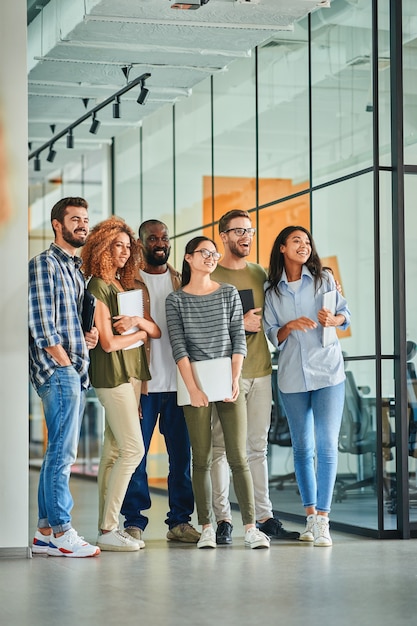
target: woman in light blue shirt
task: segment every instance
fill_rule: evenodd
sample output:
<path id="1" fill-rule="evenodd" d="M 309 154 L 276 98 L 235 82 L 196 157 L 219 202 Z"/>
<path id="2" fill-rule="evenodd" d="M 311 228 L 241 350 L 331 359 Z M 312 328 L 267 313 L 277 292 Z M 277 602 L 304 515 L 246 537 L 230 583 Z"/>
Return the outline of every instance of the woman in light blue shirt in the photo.
<path id="1" fill-rule="evenodd" d="M 278 370 L 278 384 L 290 428 L 294 457 L 295 472 L 307 518 L 306 528 L 299 540 L 313 542 L 317 546 L 331 546 L 332 542 L 329 531 L 329 513 L 337 471 L 338 439 L 343 410 L 345 373 L 341 349 L 336 334 L 330 344 L 323 348 L 323 334 L 332 333 L 332 327 L 346 328 L 350 322 L 350 314 L 346 301 L 336 289 L 335 281 L 331 272 L 323 268 L 310 233 L 302 226 L 289 226 L 282 230 L 276 239 L 271 252 L 270 265 L 265 291 L 264 327 L 268 338 L 279 351 Z M 334 312 L 323 306 L 323 294 L 334 290 L 336 304 Z M 315 454 L 317 454 L 317 467 L 315 467 Z"/>

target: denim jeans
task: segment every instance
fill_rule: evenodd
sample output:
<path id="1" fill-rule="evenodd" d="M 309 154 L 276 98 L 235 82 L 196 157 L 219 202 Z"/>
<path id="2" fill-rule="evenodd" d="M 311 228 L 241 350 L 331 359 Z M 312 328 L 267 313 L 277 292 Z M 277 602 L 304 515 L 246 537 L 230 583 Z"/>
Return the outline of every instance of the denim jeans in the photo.
<path id="1" fill-rule="evenodd" d="M 148 523 L 148 518 L 141 512 L 150 509 L 151 503 L 146 469 L 147 457 L 152 436 L 159 416 L 159 430 L 164 437 L 167 450 L 169 463 L 168 484 L 169 511 L 165 522 L 170 529 L 182 523 L 189 522 L 194 509 L 194 501 L 191 482 L 190 469 L 190 447 L 189 438 L 182 407 L 177 406 L 177 392 L 159 392 L 141 396 L 142 417 L 141 424 L 145 450 L 145 456 L 131 477 L 121 510 L 122 514 L 125 518 L 124 527 L 135 526 L 144 530 Z"/>
<path id="2" fill-rule="evenodd" d="M 54 533 L 64 532 L 71 528 L 71 512 L 73 505 L 73 501 L 69 486 L 71 466 L 75 462 L 81 425 L 85 404 L 86 390 L 81 388 L 80 377 L 73 366 L 58 367 L 47 382 L 36 390 L 42 402 L 48 434 L 47 446 L 40 473 L 38 492 L 38 503 L 39 513 L 38 528 L 51 526 Z"/>
<path id="3" fill-rule="evenodd" d="M 326 512 L 330 511 L 333 492 L 337 472 L 338 450 L 338 440 L 343 410 L 345 382 L 336 385 L 313 391 L 298 393 L 286 393 L 280 392 L 286 413 L 291 434 L 294 458 L 294 467 L 302 501 L 304 507 L 316 506 L 318 511 Z M 317 454 L 317 470 L 315 466 L 315 450 Z"/>

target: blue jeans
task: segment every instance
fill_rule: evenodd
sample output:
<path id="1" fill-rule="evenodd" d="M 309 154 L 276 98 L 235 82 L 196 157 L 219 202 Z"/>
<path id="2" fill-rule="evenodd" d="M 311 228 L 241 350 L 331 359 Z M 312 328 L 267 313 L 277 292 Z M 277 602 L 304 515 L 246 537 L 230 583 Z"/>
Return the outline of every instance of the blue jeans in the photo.
<path id="1" fill-rule="evenodd" d="M 165 522 L 170 529 L 182 523 L 189 522 L 194 508 L 194 501 L 191 482 L 190 469 L 190 442 L 182 408 L 177 406 L 177 392 L 159 392 L 141 396 L 142 419 L 141 423 L 145 452 L 144 457 L 132 476 L 127 490 L 121 510 L 121 514 L 125 517 L 124 527 L 134 526 L 144 530 L 148 523 L 148 518 L 141 512 L 150 509 L 151 504 L 146 467 L 147 457 L 151 440 L 159 414 L 159 430 L 164 437 L 167 450 L 169 463 L 168 484 L 169 511 Z"/>
<path id="2" fill-rule="evenodd" d="M 76 458 L 81 425 L 85 404 L 86 390 L 81 388 L 80 377 L 73 366 L 57 368 L 47 382 L 36 390 L 42 402 L 48 434 L 47 446 L 40 473 L 38 492 L 38 504 L 39 514 L 38 527 L 43 528 L 51 526 L 54 533 L 64 532 L 71 528 L 71 512 L 73 505 L 73 500 L 69 487 L 71 467 Z"/>
<path id="3" fill-rule="evenodd" d="M 304 508 L 314 506 L 319 511 L 326 512 L 330 511 L 333 492 L 337 472 L 338 450 L 338 440 L 343 410 L 345 382 L 335 386 L 327 387 L 314 391 L 298 393 L 286 393 L 280 392 L 286 413 L 291 434 L 296 478 Z M 315 469 L 315 450 L 317 454 L 317 469 Z"/>

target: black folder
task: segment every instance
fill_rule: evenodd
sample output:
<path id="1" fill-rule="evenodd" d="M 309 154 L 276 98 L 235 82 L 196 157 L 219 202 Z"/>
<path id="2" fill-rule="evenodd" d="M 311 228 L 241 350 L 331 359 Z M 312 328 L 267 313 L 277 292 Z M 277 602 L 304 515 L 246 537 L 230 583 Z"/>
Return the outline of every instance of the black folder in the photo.
<path id="1" fill-rule="evenodd" d="M 243 314 L 244 314 L 250 310 L 255 308 L 254 302 L 253 289 L 242 289 L 244 290 L 239 290 L 239 294 L 242 302 Z M 250 331 L 245 331 L 246 335 L 253 334 L 257 333 Z"/>
<path id="2" fill-rule="evenodd" d="M 85 288 L 84 293 L 82 313 L 82 325 L 84 332 L 89 332 L 93 325 L 94 321 L 94 317 L 96 305 L 96 297 Z"/>

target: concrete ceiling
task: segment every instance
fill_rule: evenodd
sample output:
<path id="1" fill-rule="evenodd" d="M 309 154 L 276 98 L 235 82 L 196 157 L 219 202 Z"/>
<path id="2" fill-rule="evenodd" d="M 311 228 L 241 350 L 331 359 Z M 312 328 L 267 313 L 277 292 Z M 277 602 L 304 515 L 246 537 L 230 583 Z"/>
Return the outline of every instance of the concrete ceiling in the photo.
<path id="1" fill-rule="evenodd" d="M 195 10 L 172 10 L 173 0 L 28 0 L 28 39 L 29 153 L 33 156 L 38 149 L 79 118 L 144 73 L 152 74 L 145 84 L 150 93 L 145 105 L 136 104 L 140 87 L 134 88 L 121 98 L 121 118 L 113 119 L 111 105 L 104 107 L 98 116 L 102 124 L 96 136 L 89 132 L 91 119 L 74 129 L 74 150 L 67 149 L 64 136 L 54 145 L 57 155 L 53 163 L 46 162 L 47 150 L 41 152 L 41 171 L 35 173 L 31 164 L 29 169 L 31 182 L 41 181 L 87 150 L 106 143 L 129 127 L 138 126 L 144 118 L 167 104 L 190 96 L 193 87 L 211 74 L 227 71 L 227 66 L 236 59 L 248 57 L 256 46 L 292 30 L 293 23 L 314 9 L 331 5 L 329 0 L 212 0 Z"/>

